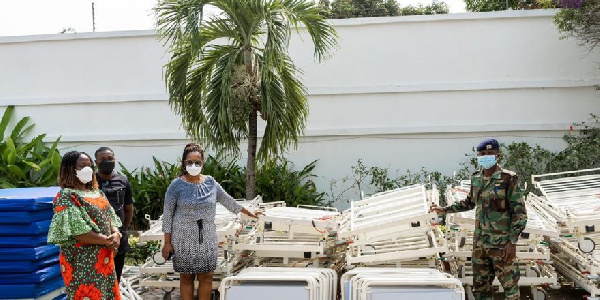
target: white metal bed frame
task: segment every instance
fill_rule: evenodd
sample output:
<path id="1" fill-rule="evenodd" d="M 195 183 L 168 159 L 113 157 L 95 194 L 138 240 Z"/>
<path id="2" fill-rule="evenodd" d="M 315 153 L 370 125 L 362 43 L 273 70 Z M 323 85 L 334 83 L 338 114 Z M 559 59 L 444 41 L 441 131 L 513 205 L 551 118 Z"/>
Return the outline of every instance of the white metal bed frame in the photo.
<path id="1" fill-rule="evenodd" d="M 435 269 L 391 268 L 358 267 L 347 272 L 341 277 L 341 300 L 367 300 L 371 288 L 375 286 L 432 286 L 443 287 L 454 290 L 462 299 L 465 299 L 465 291 L 460 281 L 447 274 Z M 347 292 L 346 288 L 350 283 L 350 288 Z"/>
<path id="2" fill-rule="evenodd" d="M 381 228 L 394 227 L 405 225 L 409 225 L 414 222 L 419 222 L 424 225 L 431 220 L 436 217 L 436 213 L 428 213 L 429 205 L 426 190 L 424 185 L 420 184 L 379 193 L 365 199 L 351 202 L 349 216 L 350 226 L 343 231 L 338 232 L 341 238 L 346 238 L 373 231 Z"/>
<path id="3" fill-rule="evenodd" d="M 313 259 L 318 264 L 318 257 L 323 257 L 335 244 L 335 237 L 333 233 L 337 231 L 340 214 L 333 208 L 324 208 L 301 206 L 297 207 L 271 207 L 265 209 L 265 214 L 260 218 L 256 227 L 252 232 L 244 237 L 240 237 L 240 242 L 233 245 L 233 250 L 238 252 L 245 251 L 253 251 L 257 261 L 256 266 L 261 258 L 280 257 L 284 259 L 283 263 L 288 265 L 290 258 L 298 258 Z"/>
<path id="4" fill-rule="evenodd" d="M 227 277 L 222 280 L 219 288 L 221 300 L 227 300 L 228 290 L 233 286 L 245 282 L 262 282 L 266 283 L 273 282 L 306 282 L 309 293 L 309 300 L 327 300 L 334 299 L 337 292 L 337 274 L 333 270 L 325 268 L 290 268 L 268 267 L 255 267 L 242 270 L 238 275 Z"/>
<path id="5" fill-rule="evenodd" d="M 532 175 L 532 182 L 534 186 L 544 197 L 540 198 L 542 204 L 546 204 L 545 209 L 572 233 L 584 234 L 590 231 L 594 227 L 600 226 L 600 168 L 574 171 L 536 175 Z"/>

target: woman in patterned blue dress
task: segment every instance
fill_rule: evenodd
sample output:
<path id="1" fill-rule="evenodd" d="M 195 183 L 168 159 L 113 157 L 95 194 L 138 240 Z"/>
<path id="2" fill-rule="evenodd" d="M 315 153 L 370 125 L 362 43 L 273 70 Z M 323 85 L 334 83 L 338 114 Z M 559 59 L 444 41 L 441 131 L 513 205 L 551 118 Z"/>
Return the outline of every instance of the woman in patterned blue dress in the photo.
<path id="1" fill-rule="evenodd" d="M 195 277 L 199 280 L 198 295 L 199 299 L 209 299 L 212 291 L 212 282 L 213 272 L 216 268 L 218 249 L 218 238 L 215 225 L 216 203 L 218 202 L 234 214 L 241 212 L 252 217 L 258 217 L 255 213 L 248 210 L 236 202 L 219 184 L 213 177 L 201 174 L 202 166 L 204 162 L 204 153 L 199 145 L 191 143 L 186 145 L 182 158 L 182 175 L 171 182 L 165 196 L 163 218 L 163 228 L 165 244 L 162 250 L 162 255 L 166 259 L 173 253 L 174 270 L 180 274 L 180 286 L 182 300 L 191 300 L 193 297 Z"/>

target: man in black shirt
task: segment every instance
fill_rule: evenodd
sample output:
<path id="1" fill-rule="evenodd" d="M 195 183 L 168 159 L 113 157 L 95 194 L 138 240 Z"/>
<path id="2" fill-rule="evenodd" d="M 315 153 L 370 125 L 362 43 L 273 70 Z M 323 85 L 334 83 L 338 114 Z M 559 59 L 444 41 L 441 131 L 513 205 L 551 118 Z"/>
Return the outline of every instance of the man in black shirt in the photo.
<path id="1" fill-rule="evenodd" d="M 122 236 L 119 249 L 114 259 L 115 263 L 115 269 L 118 281 L 120 281 L 126 253 L 129 249 L 127 229 L 128 229 L 133 217 L 133 202 L 131 185 L 126 177 L 113 171 L 115 167 L 116 159 L 113 151 L 107 147 L 100 147 L 95 153 L 95 161 L 98 168 L 98 172 L 96 176 L 99 188 L 104 192 L 108 200 L 121 220 L 123 225 L 120 229 Z"/>

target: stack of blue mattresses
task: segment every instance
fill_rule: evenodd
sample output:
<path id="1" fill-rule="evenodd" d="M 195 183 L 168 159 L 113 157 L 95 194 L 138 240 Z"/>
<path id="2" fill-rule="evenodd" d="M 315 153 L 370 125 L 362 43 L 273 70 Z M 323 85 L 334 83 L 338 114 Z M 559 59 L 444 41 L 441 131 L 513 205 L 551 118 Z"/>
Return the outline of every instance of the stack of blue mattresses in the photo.
<path id="1" fill-rule="evenodd" d="M 60 188 L 54 187 L 38 188 L 0 189 L 0 292 L 0 299 L 63 299 L 64 284 L 59 263 L 59 247 L 46 243 L 47 235 L 53 214 L 52 202 Z"/>

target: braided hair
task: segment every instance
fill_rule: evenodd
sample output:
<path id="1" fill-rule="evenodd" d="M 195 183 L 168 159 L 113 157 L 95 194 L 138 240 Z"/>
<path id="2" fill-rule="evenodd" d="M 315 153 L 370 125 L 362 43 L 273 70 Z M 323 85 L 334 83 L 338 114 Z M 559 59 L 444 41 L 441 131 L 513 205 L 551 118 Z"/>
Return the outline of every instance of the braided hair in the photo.
<path id="1" fill-rule="evenodd" d="M 180 176 L 186 175 L 187 173 L 185 163 L 186 159 L 188 155 L 189 154 L 193 152 L 199 152 L 202 158 L 203 162 L 205 158 L 204 153 L 204 151 L 199 144 L 193 143 L 188 143 L 185 147 L 183 153 L 181 161 L 181 169 Z"/>
<path id="2" fill-rule="evenodd" d="M 74 188 L 81 183 L 77 177 L 75 172 L 77 161 L 82 154 L 86 156 L 90 159 L 91 164 L 91 168 L 94 169 L 93 161 L 90 156 L 84 152 L 75 151 L 71 151 L 63 155 L 61 162 L 58 178 L 58 185 L 62 188 Z M 92 177 L 92 181 L 86 184 L 86 187 L 90 189 L 97 190 L 98 188 L 95 172 L 94 172 Z"/>

